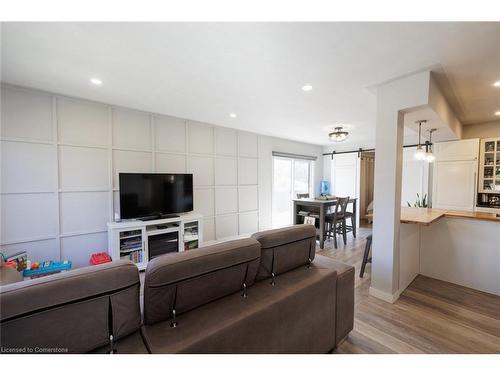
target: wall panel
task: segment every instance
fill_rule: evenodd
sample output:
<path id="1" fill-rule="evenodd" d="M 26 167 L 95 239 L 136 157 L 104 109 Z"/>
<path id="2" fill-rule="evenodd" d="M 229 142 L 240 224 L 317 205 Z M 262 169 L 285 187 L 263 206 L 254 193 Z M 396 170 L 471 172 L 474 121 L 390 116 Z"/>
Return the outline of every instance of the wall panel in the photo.
<path id="1" fill-rule="evenodd" d="M 60 188 L 63 190 L 105 190 L 109 189 L 109 177 L 108 160 L 109 156 L 107 150 L 98 148 L 63 146 L 59 146 L 59 174 Z"/>
<path id="2" fill-rule="evenodd" d="M 22 89 L 13 88 L 15 89 L 2 90 L 1 101 L 1 115 L 2 137 L 19 139 L 34 140 L 49 142 L 53 141 L 52 124 L 52 101 L 51 96 Z"/>
<path id="3" fill-rule="evenodd" d="M 216 155 L 233 156 L 237 156 L 238 146 L 238 133 L 236 130 L 227 128 L 216 128 L 215 132 L 216 136 L 215 140 L 216 144 Z"/>
<path id="4" fill-rule="evenodd" d="M 238 202 L 239 212 L 254 211 L 258 210 L 258 186 L 257 185 L 253 186 L 240 186 L 238 194 Z"/>
<path id="5" fill-rule="evenodd" d="M 108 125 L 108 107 L 104 105 L 73 99 L 57 98 L 57 110 L 58 132 L 59 142 L 70 144 L 107 146 L 109 142 Z"/>
<path id="6" fill-rule="evenodd" d="M 56 208 L 55 193 L 48 193 L 44 194 L 24 194 L 2 195 L 2 213 L 1 217 L 2 233 L 2 242 L 5 243 L 26 241 L 30 240 L 57 236 L 58 232 L 56 217 L 57 213 Z"/>
<path id="7" fill-rule="evenodd" d="M 199 123 L 195 122 L 188 122 L 188 145 L 190 153 L 203 154 L 213 154 L 214 150 L 213 135 L 213 127 L 206 124 Z"/>
<path id="8" fill-rule="evenodd" d="M 239 162 L 238 171 L 239 169 L 238 178 L 238 183 L 241 185 L 258 185 L 258 159 L 243 158 L 239 158 Z"/>
<path id="9" fill-rule="evenodd" d="M 70 259 L 73 263 L 74 268 L 89 266 L 90 256 L 93 253 L 102 252 L 107 250 L 107 232 L 103 232 L 99 233 L 93 233 L 84 235 L 65 237 L 61 238 L 61 257 L 63 260 Z"/>
<path id="10" fill-rule="evenodd" d="M 193 182 L 194 186 L 214 186 L 214 161 L 212 157 L 190 156 L 188 164 L 189 164 L 188 173 L 193 173 Z"/>
<path id="11" fill-rule="evenodd" d="M 232 213 L 236 213 L 238 210 L 238 192 L 236 187 L 231 187 L 225 188 L 220 187 L 215 189 L 215 211 L 216 215 Z"/>
<path id="12" fill-rule="evenodd" d="M 258 215 L 257 211 L 253 212 L 239 213 L 239 234 L 242 235 L 248 234 L 252 234 L 258 231 Z"/>
<path id="13" fill-rule="evenodd" d="M 238 235 L 238 215 L 234 214 L 235 215 L 225 215 L 216 217 L 216 239 L 218 240 L 223 239 L 229 237 L 233 237 Z"/>
<path id="14" fill-rule="evenodd" d="M 170 154 L 156 153 L 156 172 L 165 173 L 186 173 L 186 156 L 184 155 Z"/>
<path id="15" fill-rule="evenodd" d="M 201 213 L 205 217 L 214 216 L 215 211 L 214 194 L 214 188 L 195 188 L 193 192 L 194 206 L 194 211 Z"/>
<path id="16" fill-rule="evenodd" d="M 56 189 L 55 179 L 56 165 L 56 160 L 53 146 L 46 144 L 25 143 L 1 141 L 1 171 L 2 176 L 1 180 L 2 184 L 1 188 L 3 192 L 50 192 Z"/>
<path id="17" fill-rule="evenodd" d="M 71 193 L 61 193 L 60 198 L 60 218 L 61 234 L 69 234 L 77 232 L 94 231 L 99 231 L 107 230 L 106 223 L 110 221 L 108 205 L 109 196 L 107 192 L 73 192 Z"/>
<path id="18" fill-rule="evenodd" d="M 147 113 L 119 108 L 113 108 L 113 147 L 150 150 L 152 149 L 151 124 L 151 116 Z"/>
<path id="19" fill-rule="evenodd" d="M 237 185 L 238 181 L 238 160 L 235 158 L 215 158 L 215 185 Z"/>
<path id="20" fill-rule="evenodd" d="M 155 129 L 156 151 L 176 152 L 183 153 L 186 151 L 186 131 L 185 120 L 167 116 L 159 116 L 155 115 L 154 118 Z"/>

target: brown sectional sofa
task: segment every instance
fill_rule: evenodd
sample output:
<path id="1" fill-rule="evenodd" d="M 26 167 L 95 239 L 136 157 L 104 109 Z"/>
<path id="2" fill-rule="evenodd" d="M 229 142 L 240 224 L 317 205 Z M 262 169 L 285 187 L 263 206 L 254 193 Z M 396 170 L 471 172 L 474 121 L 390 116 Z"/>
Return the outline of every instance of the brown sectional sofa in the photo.
<path id="1" fill-rule="evenodd" d="M 120 353 L 322 353 L 330 351 L 352 330 L 354 311 L 354 268 L 315 254 L 316 232 L 314 226 L 299 225 L 286 228 L 256 233 L 252 238 L 226 242 L 183 253 L 168 254 L 154 259 L 150 262 L 145 274 L 142 323 L 139 305 L 139 274 L 134 264 L 122 261 L 84 268 L 69 272 L 3 286 L 0 293 L 0 346 L 13 350 L 41 348 L 41 351 L 84 352 L 105 353 L 113 349 Z M 110 345 L 110 335 L 115 341 Z"/>

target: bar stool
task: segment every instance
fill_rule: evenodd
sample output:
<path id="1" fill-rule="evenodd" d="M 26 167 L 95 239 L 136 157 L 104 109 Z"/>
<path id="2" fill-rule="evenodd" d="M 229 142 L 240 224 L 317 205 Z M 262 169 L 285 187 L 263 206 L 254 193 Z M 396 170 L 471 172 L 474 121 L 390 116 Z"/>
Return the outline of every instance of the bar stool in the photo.
<path id="1" fill-rule="evenodd" d="M 346 245 L 347 237 L 346 214 L 346 209 L 349 201 L 349 197 L 341 198 L 340 196 L 337 200 L 333 213 L 329 213 L 325 215 L 326 235 L 328 238 L 333 236 L 334 242 L 334 246 L 337 250 L 337 234 L 342 234 L 343 238 L 344 245 Z"/>
<path id="2" fill-rule="evenodd" d="M 367 263 L 372 263 L 372 257 L 369 257 L 369 255 L 372 243 L 372 235 L 368 235 L 370 236 L 367 236 L 365 248 L 360 272 L 360 278 L 363 278 L 364 273 L 365 269 Z"/>

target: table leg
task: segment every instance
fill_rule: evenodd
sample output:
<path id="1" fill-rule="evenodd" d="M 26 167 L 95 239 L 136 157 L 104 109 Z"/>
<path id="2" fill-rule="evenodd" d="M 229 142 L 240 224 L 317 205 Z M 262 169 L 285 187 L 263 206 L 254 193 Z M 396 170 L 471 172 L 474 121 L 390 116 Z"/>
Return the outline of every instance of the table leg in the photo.
<path id="1" fill-rule="evenodd" d="M 353 229 L 352 227 L 353 233 L 353 237 L 356 238 L 357 217 L 357 200 L 355 199 L 353 203 L 353 210 L 352 223 Z"/>
<path id="2" fill-rule="evenodd" d="M 319 223 L 320 227 L 319 234 L 320 245 L 320 249 L 323 249 L 324 247 L 324 234 L 325 228 L 325 209 L 323 203 L 320 207 L 320 218 Z"/>

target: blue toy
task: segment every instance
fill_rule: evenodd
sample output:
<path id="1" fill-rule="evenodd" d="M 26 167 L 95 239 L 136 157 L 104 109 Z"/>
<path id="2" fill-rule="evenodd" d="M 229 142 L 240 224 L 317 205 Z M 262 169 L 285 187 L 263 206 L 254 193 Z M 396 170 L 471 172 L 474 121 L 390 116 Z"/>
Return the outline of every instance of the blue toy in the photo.
<path id="1" fill-rule="evenodd" d="M 50 261 L 46 261 L 44 262 L 40 262 L 36 268 L 33 267 L 29 269 L 26 269 L 22 272 L 24 277 L 30 277 L 41 276 L 68 270 L 71 269 L 72 265 L 71 261 L 56 262 Z"/>

